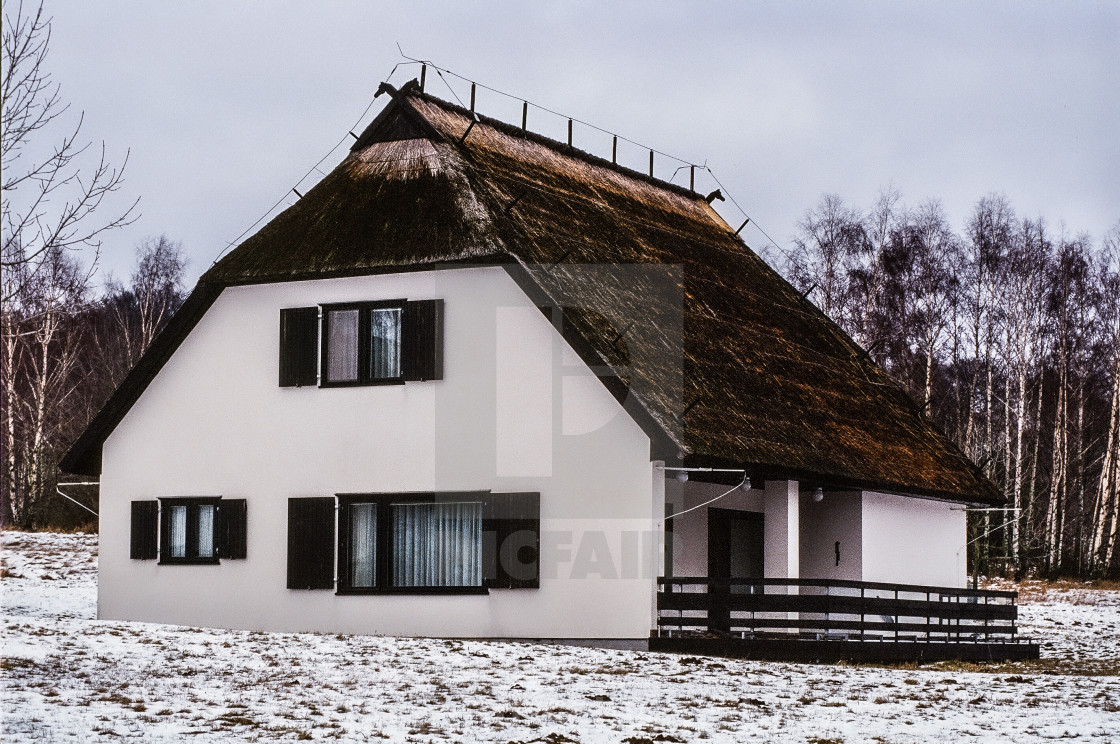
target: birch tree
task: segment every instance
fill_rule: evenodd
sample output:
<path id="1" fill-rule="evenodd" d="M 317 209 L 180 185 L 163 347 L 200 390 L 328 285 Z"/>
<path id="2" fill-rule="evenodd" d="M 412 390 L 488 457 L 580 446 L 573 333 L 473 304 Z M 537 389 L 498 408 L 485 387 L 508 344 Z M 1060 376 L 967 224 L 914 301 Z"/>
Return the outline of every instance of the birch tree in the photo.
<path id="1" fill-rule="evenodd" d="M 82 353 L 80 313 L 84 307 L 91 275 L 61 246 L 49 249 L 33 269 L 16 262 L 8 280 L 17 284 L 17 290 L 7 303 L 4 315 L 3 340 L 5 433 L 7 456 L 3 492 L 6 509 L 4 520 L 25 529 L 34 525 L 49 494 L 53 493 L 57 479 L 55 462 L 74 431 L 84 422 L 74 420 L 75 400 L 83 381 L 77 373 Z"/>
<path id="2" fill-rule="evenodd" d="M 861 254 L 864 237 L 861 215 L 857 210 L 848 207 L 839 195 L 827 194 L 822 196 L 817 206 L 807 212 L 798 224 L 798 232 L 794 240 L 795 251 L 786 269 L 793 283 L 809 293 L 818 307 L 856 337 L 857 342 L 866 343 L 866 339 L 860 338 L 851 317 L 850 306 L 851 293 L 850 270 Z"/>
<path id="3" fill-rule="evenodd" d="M 1114 225 L 1103 241 L 1098 275 L 1101 292 L 1100 326 L 1104 332 L 1104 347 L 1111 356 L 1111 372 L 1109 409 L 1104 451 L 1101 460 L 1101 466 L 1092 516 L 1091 538 L 1088 549 L 1089 570 L 1095 574 L 1105 573 L 1115 566 L 1118 525 L 1120 521 L 1120 221 Z"/>
<path id="4" fill-rule="evenodd" d="M 117 364 L 126 371 L 134 365 L 178 306 L 183 294 L 183 275 L 187 262 L 180 243 L 170 240 L 165 234 L 145 240 L 136 247 L 136 261 L 127 286 L 111 278 L 107 283 L 106 310 L 112 322 L 109 334 L 115 336 L 122 348 L 115 352 Z"/>

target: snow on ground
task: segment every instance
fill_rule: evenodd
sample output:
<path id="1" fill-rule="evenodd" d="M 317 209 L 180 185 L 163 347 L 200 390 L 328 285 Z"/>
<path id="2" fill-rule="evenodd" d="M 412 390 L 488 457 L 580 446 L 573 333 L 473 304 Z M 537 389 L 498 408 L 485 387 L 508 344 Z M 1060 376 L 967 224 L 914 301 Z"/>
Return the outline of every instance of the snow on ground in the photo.
<path id="1" fill-rule="evenodd" d="M 96 620 L 96 536 L 8 533 L 0 535 L 3 570 L 0 599 L 3 608 L 0 734 L 5 742 L 103 742 L 126 738 L 144 742 L 320 740 L 410 742 L 693 742 L 953 742 L 1120 741 L 1120 591 L 1037 591 L 1022 612 L 1024 633 L 1046 639 L 1043 661 L 983 666 L 943 662 L 918 668 L 768 663 L 519 643 L 455 641 L 316 634 L 270 634 Z"/>
<path id="2" fill-rule="evenodd" d="M 1019 623 L 1022 634 L 1039 640 L 1043 657 L 1051 659 L 1069 660 L 1082 665 L 1094 662 L 1113 662 L 1113 674 L 1120 673 L 1120 629 L 1120 589 L 1103 590 L 1095 589 L 1089 584 L 1064 581 L 1054 584 L 1032 581 L 1017 585 L 995 581 L 988 584 L 989 589 L 1017 589 L 1020 593 L 1020 612 Z"/>

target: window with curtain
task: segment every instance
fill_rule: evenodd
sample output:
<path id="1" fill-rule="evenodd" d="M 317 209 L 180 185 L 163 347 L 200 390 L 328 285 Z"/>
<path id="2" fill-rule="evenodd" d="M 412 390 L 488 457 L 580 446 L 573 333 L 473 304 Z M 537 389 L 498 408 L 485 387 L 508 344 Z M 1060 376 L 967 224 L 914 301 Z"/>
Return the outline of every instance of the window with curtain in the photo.
<path id="1" fill-rule="evenodd" d="M 326 362 L 325 367 L 327 380 L 331 382 L 357 382 L 359 378 L 359 358 L 358 354 L 360 311 L 357 309 L 329 310 L 326 315 Z"/>
<path id="2" fill-rule="evenodd" d="M 370 338 L 369 361 L 370 377 L 375 380 L 396 379 L 401 377 L 401 308 L 370 309 Z"/>
<path id="3" fill-rule="evenodd" d="M 463 500 L 460 494 L 413 495 L 339 496 L 339 591 L 358 593 L 409 591 L 483 591 L 483 500 Z"/>
<path id="4" fill-rule="evenodd" d="M 371 588 L 376 586 L 377 510 L 375 503 L 355 503 L 349 506 L 349 538 L 348 577 L 349 586 L 353 588 Z"/>
<path id="5" fill-rule="evenodd" d="M 218 497 L 197 497 L 187 498 L 161 499 L 162 507 L 160 560 L 165 563 L 215 563 L 219 560 L 217 543 L 218 529 Z"/>
<path id="6" fill-rule="evenodd" d="M 393 536 L 392 581 L 394 587 L 482 587 L 482 504 L 478 502 L 456 502 L 452 503 L 392 503 L 389 509 Z"/>
<path id="7" fill-rule="evenodd" d="M 402 348 L 404 301 L 386 301 L 324 306 L 322 364 L 324 385 L 331 386 L 366 385 L 404 382 Z"/>
<path id="8" fill-rule="evenodd" d="M 170 528 L 169 553 L 171 558 L 187 558 L 187 513 L 188 507 L 184 505 L 179 506 L 171 506 L 169 510 Z"/>

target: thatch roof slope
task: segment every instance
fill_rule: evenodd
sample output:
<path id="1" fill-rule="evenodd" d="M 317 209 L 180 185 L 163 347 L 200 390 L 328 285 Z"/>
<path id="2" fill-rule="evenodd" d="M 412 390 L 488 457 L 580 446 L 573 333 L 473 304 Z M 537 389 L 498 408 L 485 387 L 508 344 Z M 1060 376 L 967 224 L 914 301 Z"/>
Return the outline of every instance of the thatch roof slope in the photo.
<path id="1" fill-rule="evenodd" d="M 826 486 L 875 488 L 973 502 L 999 502 L 995 488 L 943 434 L 922 417 L 910 399 L 843 332 L 745 246 L 701 196 L 502 123 L 472 113 L 424 94 L 412 83 L 399 91 L 338 167 L 293 206 L 231 252 L 202 277 L 202 283 L 219 286 L 420 269 L 467 262 L 502 263 L 535 299 L 566 308 L 562 323 L 588 361 L 607 370 L 615 392 L 662 446 L 692 465 L 745 467 L 761 477 L 783 475 Z"/>

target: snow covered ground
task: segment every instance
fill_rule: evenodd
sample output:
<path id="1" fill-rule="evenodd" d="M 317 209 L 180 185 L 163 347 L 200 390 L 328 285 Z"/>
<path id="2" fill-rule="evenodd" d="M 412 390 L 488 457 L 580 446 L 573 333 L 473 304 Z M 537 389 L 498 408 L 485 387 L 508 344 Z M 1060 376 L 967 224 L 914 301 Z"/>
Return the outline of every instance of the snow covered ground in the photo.
<path id="1" fill-rule="evenodd" d="M 415 742 L 694 742 L 951 742 L 1120 741 L 1120 591 L 1033 586 L 1022 609 L 1023 633 L 1044 639 L 1044 661 L 984 666 L 943 663 L 914 668 L 768 663 L 514 643 L 469 642 L 310 634 L 267 634 L 95 620 L 96 537 L 6 532 L 0 536 L 3 571 L 0 594 L 3 611 L 0 737 L 6 742 L 107 742 L 123 738 L 146 742 L 319 740 Z"/>

